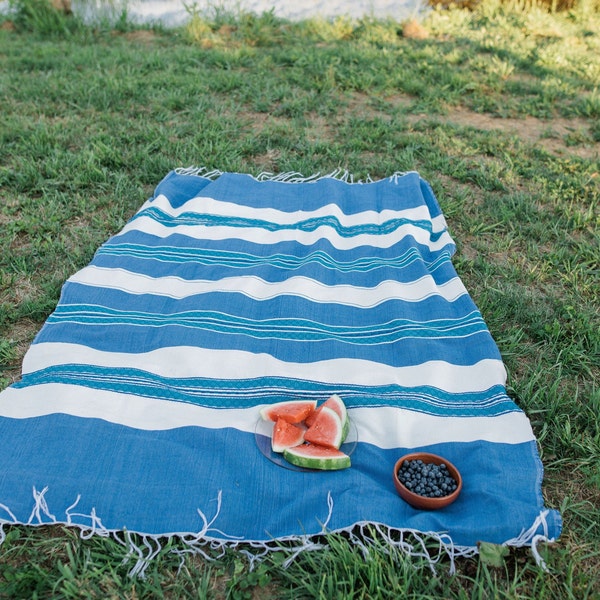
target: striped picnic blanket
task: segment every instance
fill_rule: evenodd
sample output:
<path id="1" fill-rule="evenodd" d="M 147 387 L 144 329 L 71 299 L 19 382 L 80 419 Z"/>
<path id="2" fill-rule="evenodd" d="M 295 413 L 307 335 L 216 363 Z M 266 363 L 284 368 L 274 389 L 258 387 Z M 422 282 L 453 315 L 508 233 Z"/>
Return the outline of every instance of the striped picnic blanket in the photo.
<path id="1" fill-rule="evenodd" d="M 538 539 L 556 539 L 562 526 L 558 512 L 544 508 L 541 492 L 542 468 L 528 418 L 505 393 L 505 370 L 498 350 L 481 315 L 450 262 L 455 247 L 430 186 L 415 172 L 357 184 L 341 177 L 262 177 L 188 169 L 170 172 L 124 228 L 99 248 L 90 264 L 66 281 L 59 302 L 24 357 L 22 379 L 0 393 L 0 523 L 66 523 L 96 532 L 132 531 L 155 538 L 177 535 L 191 545 L 204 543 L 265 545 L 279 539 L 308 540 L 323 531 L 354 531 L 370 523 L 396 544 L 404 532 L 433 534 L 452 555 L 474 552 L 479 541 L 527 545 Z M 294 470 L 273 459 L 261 445 L 259 408 L 293 398 L 323 400 L 335 392 L 345 401 L 353 428 L 352 467 L 334 472 Z M 439 454 L 456 464 L 464 478 L 463 491 L 455 503 L 439 511 L 414 510 L 397 495 L 392 482 L 392 466 L 402 454 L 417 449 Z"/>

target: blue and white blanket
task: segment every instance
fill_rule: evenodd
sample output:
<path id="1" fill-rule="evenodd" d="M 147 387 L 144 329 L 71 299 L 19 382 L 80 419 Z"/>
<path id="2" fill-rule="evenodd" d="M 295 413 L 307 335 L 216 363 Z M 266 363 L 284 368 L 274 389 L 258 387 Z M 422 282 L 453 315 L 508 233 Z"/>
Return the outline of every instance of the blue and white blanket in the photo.
<path id="1" fill-rule="evenodd" d="M 170 173 L 122 231 L 99 248 L 90 264 L 66 281 L 59 302 L 25 355 L 21 380 L 0 393 L 0 523 L 66 523 L 96 532 L 130 531 L 153 537 L 178 535 L 192 545 L 204 542 L 265 544 L 277 539 L 307 539 L 324 531 L 355 530 L 368 524 L 389 532 L 431 533 L 455 554 L 473 552 L 479 541 L 527 545 L 540 538 L 554 540 L 562 529 L 558 512 L 544 508 L 541 492 L 542 468 L 529 419 L 505 393 L 505 368 L 489 330 L 450 262 L 455 247 L 430 186 L 414 172 L 374 182 L 352 183 L 336 178 L 255 178 L 248 175 L 187 170 Z M 345 401 L 357 436 L 350 469 L 334 472 L 301 472 L 282 467 L 260 451 L 255 433 L 260 407 L 283 400 L 312 398 L 322 401 L 335 392 Z M 455 503 L 439 511 L 414 510 L 397 495 L 392 482 L 392 466 L 401 455 L 418 448 L 448 457 L 463 473 L 464 489 Z"/>

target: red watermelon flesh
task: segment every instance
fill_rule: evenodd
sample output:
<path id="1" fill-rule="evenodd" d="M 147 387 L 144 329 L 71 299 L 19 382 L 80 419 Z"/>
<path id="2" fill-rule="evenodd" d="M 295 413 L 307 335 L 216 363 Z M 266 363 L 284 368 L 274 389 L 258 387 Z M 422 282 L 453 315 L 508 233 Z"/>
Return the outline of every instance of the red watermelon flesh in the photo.
<path id="1" fill-rule="evenodd" d="M 325 406 L 335 411 L 338 415 L 343 425 L 347 419 L 347 413 L 345 405 L 340 397 L 336 394 L 335 394 L 331 396 L 327 399 L 327 401 L 321 406 Z"/>
<path id="2" fill-rule="evenodd" d="M 336 412 L 340 418 L 344 426 L 347 422 L 347 410 L 343 401 L 336 393 L 327 399 L 324 403 L 313 411 L 305 420 L 305 424 L 309 427 L 313 424 L 319 412 L 324 406 L 330 408 Z"/>
<path id="3" fill-rule="evenodd" d="M 304 442 L 305 428 L 288 422 L 281 418 L 277 420 L 274 426 L 271 441 L 272 450 L 278 453 L 282 453 L 287 449 L 300 445 Z"/>
<path id="4" fill-rule="evenodd" d="M 324 405 L 321 405 L 321 406 L 317 408 L 310 414 L 308 416 L 305 420 L 306 427 L 310 427 L 314 422 L 317 416 Z"/>
<path id="5" fill-rule="evenodd" d="M 311 426 L 309 427 L 304 436 L 305 441 L 322 446 L 330 448 L 339 449 L 343 439 L 343 425 L 341 420 L 337 413 L 327 406 L 323 405 Z"/>
<path id="6" fill-rule="evenodd" d="M 265 420 L 269 420 L 275 422 L 279 419 L 283 419 L 289 423 L 299 423 L 305 420 L 316 408 L 316 400 L 294 400 L 290 401 L 285 401 L 277 403 L 264 407 L 260 411 L 261 417 Z"/>

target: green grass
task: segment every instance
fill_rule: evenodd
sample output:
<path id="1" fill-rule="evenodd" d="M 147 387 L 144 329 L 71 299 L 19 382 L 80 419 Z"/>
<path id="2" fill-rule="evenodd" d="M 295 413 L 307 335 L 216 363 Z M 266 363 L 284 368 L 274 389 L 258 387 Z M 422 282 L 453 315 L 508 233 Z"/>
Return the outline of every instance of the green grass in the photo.
<path id="1" fill-rule="evenodd" d="M 422 22 L 431 34 L 425 41 L 402 38 L 400 23 L 367 19 L 288 23 L 267 15 L 195 14 L 188 28 L 173 31 L 132 27 L 124 17 L 115 24 L 99 23 L 90 27 L 46 9 L 39 1 L 20 0 L 11 21 L 5 16 L 0 35 L 0 389 L 16 379 L 26 347 L 57 302 L 63 280 L 90 261 L 95 249 L 127 221 L 166 173 L 176 166 L 201 165 L 227 171 L 327 173 L 342 167 L 358 178 L 380 178 L 396 171 L 418 170 L 433 186 L 458 246 L 455 265 L 496 339 L 509 372 L 509 392 L 529 416 L 539 440 L 545 471 L 545 503 L 562 511 L 566 527 L 558 544 L 539 547 L 550 571 L 541 571 L 526 550 L 512 550 L 498 568 L 476 558 L 457 560 L 457 574 L 449 576 L 447 559 L 435 575 L 424 565 L 375 541 L 367 555 L 343 536 L 330 536 L 328 548 L 301 554 L 287 569 L 282 566 L 291 551 L 283 548 L 252 570 L 244 554 L 233 550 L 210 561 L 184 553 L 176 540 L 164 544 L 142 579 L 131 579 L 127 546 L 112 538 L 81 539 L 69 529 L 10 527 L 0 551 L 0 597 L 249 598 L 600 598 L 600 475 L 600 15 L 589 1 L 564 12 L 486 1 L 473 10 L 436 10 Z"/>

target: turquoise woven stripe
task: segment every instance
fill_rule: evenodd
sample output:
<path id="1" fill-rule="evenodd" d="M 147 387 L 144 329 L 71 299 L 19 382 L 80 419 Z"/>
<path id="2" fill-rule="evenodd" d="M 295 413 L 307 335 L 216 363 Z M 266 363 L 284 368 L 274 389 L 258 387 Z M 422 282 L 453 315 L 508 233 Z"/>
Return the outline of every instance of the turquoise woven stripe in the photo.
<path id="1" fill-rule="evenodd" d="M 67 323 L 82 325 L 115 326 L 142 326 L 151 328 L 172 326 L 212 331 L 223 334 L 236 334 L 269 339 L 314 341 L 329 340 L 355 344 L 384 344 L 408 338 L 442 338 L 463 337 L 487 331 L 486 325 L 478 311 L 474 311 L 462 317 L 451 319 L 434 319 L 420 322 L 403 319 L 392 319 L 386 322 L 352 326 L 332 325 L 301 318 L 275 318 L 256 320 L 214 311 L 188 311 L 179 313 L 165 314 L 112 309 L 107 307 L 71 304 L 58 306 L 56 310 L 47 320 L 48 325 Z"/>
<path id="2" fill-rule="evenodd" d="M 423 258 L 417 249 L 413 248 L 402 254 L 389 258 L 374 256 L 365 257 L 350 261 L 337 261 L 324 252 L 319 251 L 303 256 L 280 254 L 261 256 L 231 251 L 223 251 L 200 248 L 181 248 L 166 246 L 146 246 L 135 244 L 106 244 L 98 250 L 97 255 L 118 256 L 159 261 L 171 263 L 194 263 L 202 265 L 217 265 L 244 268 L 268 265 L 279 268 L 293 270 L 309 264 L 315 264 L 341 272 L 365 272 L 384 267 L 400 269 L 416 262 L 423 262 Z M 451 257 L 449 252 L 443 252 L 435 260 L 425 263 L 429 272 L 433 272 L 443 263 L 449 261 Z"/>
<path id="3" fill-rule="evenodd" d="M 21 388 L 47 384 L 62 384 L 82 386 L 97 390 L 116 392 L 158 399 L 185 402 L 212 408 L 248 408 L 259 404 L 294 398 L 314 398 L 319 400 L 330 394 L 332 389 L 342 394 L 348 407 L 367 406 L 395 406 L 435 415 L 468 416 L 490 416 L 518 410 L 506 394 L 503 387 L 498 385 L 484 391 L 454 394 L 431 386 L 404 388 L 395 384 L 371 386 L 338 383 L 334 384 L 275 376 L 236 380 L 200 377 L 180 378 L 170 378 L 139 369 L 106 367 L 76 364 L 67 364 L 51 367 L 25 375 L 14 387 Z"/>
<path id="4" fill-rule="evenodd" d="M 340 237 L 353 237 L 359 235 L 384 235 L 392 233 L 404 225 L 410 225 L 428 232 L 432 241 L 437 241 L 446 231 L 434 232 L 431 221 L 427 220 L 412 220 L 404 218 L 391 219 L 379 224 L 366 223 L 361 225 L 343 226 L 335 216 L 317 217 L 291 223 L 282 224 L 264 220 L 239 217 L 230 217 L 192 212 L 184 212 L 177 215 L 171 215 L 156 207 L 150 207 L 140 211 L 133 217 L 132 221 L 141 217 L 147 217 L 167 227 L 188 226 L 223 226 L 241 228 L 259 228 L 268 231 L 277 231 L 288 230 L 310 232 L 324 226 L 334 229 Z"/>

